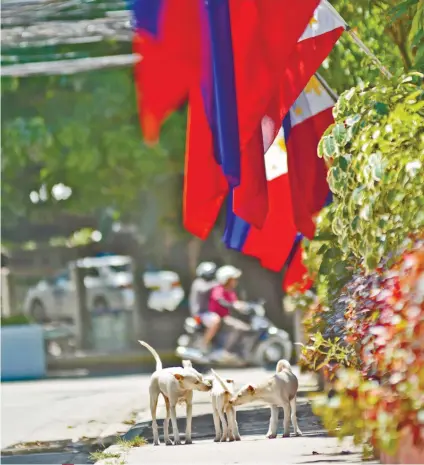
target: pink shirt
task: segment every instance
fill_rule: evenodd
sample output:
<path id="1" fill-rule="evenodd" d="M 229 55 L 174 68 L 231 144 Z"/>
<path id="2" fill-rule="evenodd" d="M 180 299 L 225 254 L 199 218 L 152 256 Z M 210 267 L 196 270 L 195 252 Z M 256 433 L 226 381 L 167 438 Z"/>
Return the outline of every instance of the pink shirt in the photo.
<path id="1" fill-rule="evenodd" d="M 210 296 L 209 303 L 209 310 L 212 312 L 217 313 L 220 317 L 224 317 L 230 314 L 229 310 L 221 305 L 218 301 L 221 299 L 223 299 L 230 302 L 234 302 L 238 300 L 236 293 L 234 291 L 225 289 L 223 285 L 218 285 L 212 289 Z"/>

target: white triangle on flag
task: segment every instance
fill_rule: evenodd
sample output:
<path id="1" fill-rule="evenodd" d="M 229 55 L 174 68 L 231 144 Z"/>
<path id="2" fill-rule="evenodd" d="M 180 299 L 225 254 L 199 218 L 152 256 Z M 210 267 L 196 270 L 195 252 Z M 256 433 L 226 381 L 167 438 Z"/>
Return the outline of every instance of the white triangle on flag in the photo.
<path id="1" fill-rule="evenodd" d="M 312 77 L 305 88 L 293 105 L 290 110 L 290 118 L 291 128 L 311 117 L 323 111 L 333 107 L 334 103 L 333 99 L 315 76 Z"/>
<path id="2" fill-rule="evenodd" d="M 284 174 L 288 173 L 287 154 L 286 148 L 283 128 L 280 129 L 274 141 L 266 152 L 264 158 L 265 156 L 265 163 L 266 175 L 267 181 L 271 181 L 276 178 Z"/>
<path id="3" fill-rule="evenodd" d="M 322 0 L 315 10 L 314 14 L 304 32 L 300 38 L 299 42 L 310 39 L 334 30 L 340 27 L 346 28 L 346 24 L 342 18 L 338 14 L 336 15 L 333 8 L 326 0 Z"/>

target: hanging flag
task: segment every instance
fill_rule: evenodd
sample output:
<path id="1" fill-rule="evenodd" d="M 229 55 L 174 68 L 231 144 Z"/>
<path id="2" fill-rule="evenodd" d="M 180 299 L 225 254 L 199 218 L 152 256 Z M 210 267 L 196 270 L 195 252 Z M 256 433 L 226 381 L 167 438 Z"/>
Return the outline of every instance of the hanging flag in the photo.
<path id="1" fill-rule="evenodd" d="M 327 57 L 335 45 L 347 26 L 340 16 L 335 15 L 331 5 L 325 0 L 321 0 L 312 17 L 307 27 L 292 51 L 284 70 L 284 76 L 281 81 L 280 92 L 280 107 L 283 117 L 289 110 L 296 99 L 300 94 L 316 71 Z"/>
<path id="2" fill-rule="evenodd" d="M 270 0 L 265 3 L 261 0 L 216 0 L 212 2 L 200 2 L 200 45 L 201 51 L 200 84 L 206 118 L 209 124 L 212 138 L 204 136 L 202 147 L 195 150 L 195 146 L 200 147 L 201 137 L 189 128 L 187 138 L 189 142 L 186 158 L 186 170 L 184 200 L 184 225 L 188 231 L 204 239 L 213 227 L 222 201 L 222 179 L 212 159 L 220 165 L 230 187 L 235 189 L 231 196 L 234 210 L 251 224 L 262 228 L 268 209 L 268 193 L 263 154 L 272 142 L 278 129 L 278 124 L 271 120 L 260 107 L 277 108 L 275 119 L 280 121 L 278 107 L 272 99 L 273 89 L 278 87 L 278 73 L 282 74 L 284 57 L 288 57 L 305 28 L 320 0 L 305 0 L 301 8 L 295 11 L 288 0 Z M 199 109 L 191 111 L 191 126 L 201 124 L 193 121 L 194 115 L 203 112 Z M 209 133 L 203 126 L 199 133 Z M 263 93 L 258 99 L 257 92 Z"/>
<path id="3" fill-rule="evenodd" d="M 286 264 L 287 266 L 283 279 L 282 286 L 284 292 L 288 292 L 292 288 L 296 286 L 299 291 L 303 292 L 311 288 L 313 284 L 312 279 L 308 276 L 308 272 L 302 260 L 302 255 L 303 251 L 300 238 L 300 240 L 294 242 L 292 256 L 288 259 Z"/>
<path id="4" fill-rule="evenodd" d="M 240 185 L 235 187 L 233 197 L 233 211 L 250 224 L 259 228 L 263 226 L 269 206 L 266 177 L 262 156 L 274 139 L 281 125 L 282 116 L 278 106 L 278 90 L 283 79 L 287 62 L 320 1 L 318 0 L 304 0 L 301 5 L 293 6 L 292 0 L 256 0 L 248 2 L 241 0 L 231 0 L 230 5 L 238 115 L 241 158 L 241 176 Z M 268 144 L 264 147 L 263 142 L 268 139 Z M 264 137 L 263 131 L 269 134 Z"/>
<path id="5" fill-rule="evenodd" d="M 333 122 L 332 109 L 334 101 L 315 76 L 313 76 L 283 122 L 284 130 L 287 141 L 287 155 L 291 197 L 295 224 L 298 232 L 312 240 L 315 230 L 314 217 L 322 208 L 326 201 L 329 190 L 326 178 L 327 171 L 324 159 L 317 157 L 317 145 L 323 133 Z"/>
<path id="6" fill-rule="evenodd" d="M 190 94 L 187 130 L 184 185 L 183 202 L 183 220 L 184 226 L 188 232 L 202 239 L 206 239 L 216 221 L 219 212 L 228 192 L 228 183 L 213 153 L 213 142 L 212 133 L 206 115 L 201 89 L 197 87 L 192 89 Z"/>
<path id="7" fill-rule="evenodd" d="M 227 246 L 260 259 L 263 266 L 275 271 L 281 271 L 292 249 L 298 232 L 304 234 L 303 230 L 314 227 L 313 218 L 324 205 L 329 191 L 326 179 L 326 169 L 323 159 L 317 157 L 317 147 L 322 134 L 333 121 L 332 113 L 333 101 L 322 85 L 313 77 L 286 116 L 278 134 L 265 156 L 265 161 L 269 198 L 269 210 L 263 227 L 259 229 L 251 226 L 227 209 L 227 229 L 223 239 Z"/>
<path id="8" fill-rule="evenodd" d="M 198 84 L 199 78 L 201 53 L 200 39 L 199 3 L 192 0 L 133 0 L 132 5 L 134 34 L 133 45 L 133 51 L 141 56 L 141 60 L 135 65 L 135 81 L 140 121 L 144 139 L 150 143 L 158 141 L 161 125 L 168 114 L 177 109 L 187 100 L 190 87 L 194 84 Z"/>

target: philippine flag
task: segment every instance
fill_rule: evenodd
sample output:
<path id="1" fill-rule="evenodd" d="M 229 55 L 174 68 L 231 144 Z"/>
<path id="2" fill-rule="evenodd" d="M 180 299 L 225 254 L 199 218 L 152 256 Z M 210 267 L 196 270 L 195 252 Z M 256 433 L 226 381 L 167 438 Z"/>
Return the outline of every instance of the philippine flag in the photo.
<path id="1" fill-rule="evenodd" d="M 251 226 L 227 208 L 227 226 L 224 235 L 224 241 L 228 247 L 258 258 L 263 266 L 274 271 L 281 271 L 293 247 L 298 233 L 311 237 L 315 230 L 313 218 L 324 205 L 329 194 L 329 190 L 326 179 L 325 161 L 317 156 L 317 149 L 320 138 L 329 125 L 333 123 L 332 109 L 334 104 L 333 99 L 317 79 L 313 76 L 288 113 L 276 138 L 265 154 L 265 163 L 268 187 L 269 209 L 264 226 L 260 229 Z"/>

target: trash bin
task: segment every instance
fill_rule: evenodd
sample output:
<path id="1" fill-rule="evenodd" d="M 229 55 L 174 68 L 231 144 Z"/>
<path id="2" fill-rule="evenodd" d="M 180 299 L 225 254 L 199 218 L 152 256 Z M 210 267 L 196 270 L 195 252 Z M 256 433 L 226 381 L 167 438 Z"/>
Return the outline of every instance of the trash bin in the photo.
<path id="1" fill-rule="evenodd" d="M 46 360 L 44 344 L 44 335 L 42 326 L 36 325 L 14 325 L 1 327 L 1 375 L 2 381 L 22 380 L 43 378 L 46 374 Z"/>

